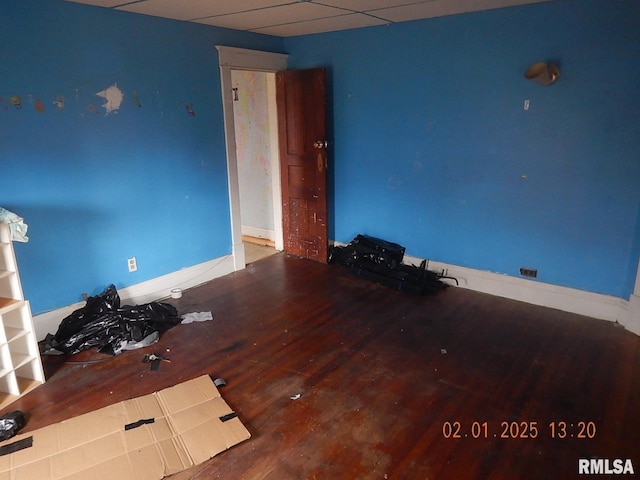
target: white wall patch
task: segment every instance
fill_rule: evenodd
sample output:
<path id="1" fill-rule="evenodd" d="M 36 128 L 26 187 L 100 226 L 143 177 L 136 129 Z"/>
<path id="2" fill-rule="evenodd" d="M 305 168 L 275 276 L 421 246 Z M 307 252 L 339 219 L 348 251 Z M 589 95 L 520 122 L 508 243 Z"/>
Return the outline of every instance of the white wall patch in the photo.
<path id="1" fill-rule="evenodd" d="M 114 112 L 117 113 L 122 103 L 124 96 L 122 92 L 117 86 L 117 84 L 115 84 L 100 92 L 96 93 L 96 95 L 105 99 L 106 101 L 102 106 L 105 110 L 107 115 Z"/>

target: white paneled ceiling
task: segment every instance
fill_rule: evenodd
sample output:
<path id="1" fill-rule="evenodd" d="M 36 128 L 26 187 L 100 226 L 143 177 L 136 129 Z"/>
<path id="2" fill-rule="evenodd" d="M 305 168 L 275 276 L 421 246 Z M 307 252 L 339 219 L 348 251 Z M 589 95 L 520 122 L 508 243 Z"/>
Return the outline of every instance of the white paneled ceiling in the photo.
<path id="1" fill-rule="evenodd" d="M 471 12 L 543 2 L 550 0 L 345 0 L 129 0 L 66 0 L 72 2 L 119 10 L 240 30 L 285 37 L 342 30 Z"/>

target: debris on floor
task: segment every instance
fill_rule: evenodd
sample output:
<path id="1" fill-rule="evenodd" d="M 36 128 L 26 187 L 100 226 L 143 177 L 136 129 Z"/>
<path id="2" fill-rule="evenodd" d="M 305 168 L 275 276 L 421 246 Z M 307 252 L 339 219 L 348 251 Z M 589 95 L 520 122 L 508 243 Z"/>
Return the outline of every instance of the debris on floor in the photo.
<path id="1" fill-rule="evenodd" d="M 152 354 L 145 354 L 142 360 L 142 363 L 151 363 L 150 370 L 158 370 L 161 362 L 164 361 L 169 363 L 171 362 L 169 358 L 154 353 Z"/>
<path id="2" fill-rule="evenodd" d="M 212 313 L 210 312 L 193 312 L 181 315 L 182 322 L 180 323 L 184 324 L 188 324 L 193 322 L 197 322 L 208 321 L 213 319 Z"/>
<path id="3" fill-rule="evenodd" d="M 3 415 L 0 418 L 0 441 L 2 441 L 13 437 L 25 424 L 25 416 L 22 411 L 16 410 Z"/>
<path id="4" fill-rule="evenodd" d="M 167 303 L 157 302 L 132 306 L 120 306 L 120 298 L 114 285 L 110 285 L 100 295 L 88 297 L 85 306 L 76 310 L 63 319 L 55 335 L 49 334 L 41 344 L 41 353 L 57 355 L 65 354 L 71 355 L 87 349 L 96 348 L 102 353 L 117 355 L 123 351 L 147 346 L 157 342 L 162 333 L 180 323 L 182 319 L 174 306 Z"/>
<path id="5" fill-rule="evenodd" d="M 222 387 L 227 385 L 227 381 L 221 378 L 216 378 L 214 381 L 214 385 L 217 387 Z"/>
<path id="6" fill-rule="evenodd" d="M 457 281 L 453 278 L 438 274 L 426 268 L 426 261 L 423 260 L 420 266 L 402 264 L 406 248 L 398 244 L 366 235 L 359 234 L 347 245 L 343 247 L 335 246 L 331 249 L 329 263 L 347 266 L 356 275 L 399 290 L 421 295 L 436 293 L 448 286 L 440 279 L 447 278 Z"/>

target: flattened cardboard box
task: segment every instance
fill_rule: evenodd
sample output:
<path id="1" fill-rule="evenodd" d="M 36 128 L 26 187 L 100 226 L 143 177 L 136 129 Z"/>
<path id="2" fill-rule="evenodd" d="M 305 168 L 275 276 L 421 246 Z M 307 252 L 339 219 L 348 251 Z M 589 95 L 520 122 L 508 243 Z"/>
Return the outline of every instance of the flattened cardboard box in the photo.
<path id="1" fill-rule="evenodd" d="M 250 434 L 237 417 L 224 422 L 219 418 L 232 412 L 209 377 L 203 376 L 187 382 L 144 396 L 122 402 L 28 433 L 16 436 L 0 444 L 0 447 L 33 436 L 33 446 L 0 457 L 0 480 L 157 480 L 203 462 L 223 451 L 249 438 Z M 153 418 L 153 423 L 142 423 L 139 427 L 125 430 L 124 426 Z"/>

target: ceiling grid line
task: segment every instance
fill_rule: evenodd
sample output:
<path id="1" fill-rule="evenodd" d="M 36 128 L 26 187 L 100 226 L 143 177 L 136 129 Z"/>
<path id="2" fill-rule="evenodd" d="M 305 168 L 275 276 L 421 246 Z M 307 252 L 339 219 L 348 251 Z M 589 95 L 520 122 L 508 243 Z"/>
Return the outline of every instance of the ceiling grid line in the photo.
<path id="1" fill-rule="evenodd" d="M 121 0 L 65 0 L 87 5 L 219 27 L 283 37 L 313 34 L 398 23 L 415 20 L 552 1 L 548 0 L 317 0 L 244 0 L 238 3 L 227 0 L 138 0 L 128 2 Z"/>

